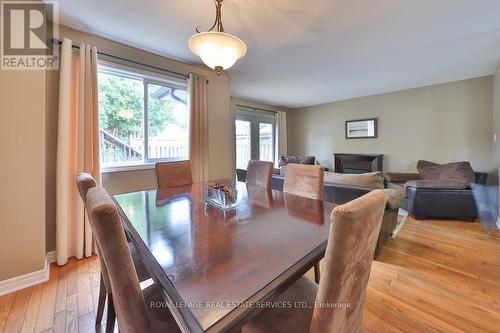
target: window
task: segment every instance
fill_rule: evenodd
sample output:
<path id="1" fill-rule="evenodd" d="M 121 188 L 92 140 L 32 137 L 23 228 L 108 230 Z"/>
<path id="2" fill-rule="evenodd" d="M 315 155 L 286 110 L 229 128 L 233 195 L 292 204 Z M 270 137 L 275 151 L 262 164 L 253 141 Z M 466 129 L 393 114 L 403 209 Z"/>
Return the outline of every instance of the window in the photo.
<path id="1" fill-rule="evenodd" d="M 236 169 L 246 169 L 250 159 L 274 162 L 275 147 L 275 114 L 272 112 L 253 109 L 237 105 L 236 110 L 235 130 L 236 138 Z"/>
<path id="2" fill-rule="evenodd" d="M 188 116 L 186 82 L 154 73 L 144 72 L 140 70 L 100 64 L 98 71 L 100 138 L 100 154 L 101 164 L 103 168 L 121 167 L 151 163 L 162 160 L 183 160 L 188 159 Z"/>

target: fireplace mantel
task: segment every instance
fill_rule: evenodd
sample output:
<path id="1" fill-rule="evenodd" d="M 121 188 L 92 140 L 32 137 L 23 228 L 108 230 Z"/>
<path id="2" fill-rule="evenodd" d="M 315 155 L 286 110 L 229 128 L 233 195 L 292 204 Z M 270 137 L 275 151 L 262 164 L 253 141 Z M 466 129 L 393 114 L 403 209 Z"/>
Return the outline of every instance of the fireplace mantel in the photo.
<path id="1" fill-rule="evenodd" d="M 348 173 L 355 174 L 371 172 L 379 171 L 383 171 L 383 154 L 351 154 L 335 153 L 334 156 L 334 168 L 336 173 Z"/>

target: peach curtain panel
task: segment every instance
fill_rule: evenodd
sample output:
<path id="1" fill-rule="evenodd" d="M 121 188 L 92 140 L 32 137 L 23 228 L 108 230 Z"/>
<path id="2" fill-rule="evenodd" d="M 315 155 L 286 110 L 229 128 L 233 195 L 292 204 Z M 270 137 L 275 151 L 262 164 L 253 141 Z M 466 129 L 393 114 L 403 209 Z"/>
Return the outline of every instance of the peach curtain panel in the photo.
<path id="1" fill-rule="evenodd" d="M 278 159 L 280 155 L 287 155 L 287 127 L 286 112 L 282 111 L 278 111 L 275 116 L 276 122 L 276 139 L 275 150 L 276 154 L 275 158 L 276 162 L 276 167 L 278 164 Z"/>
<path id="2" fill-rule="evenodd" d="M 188 83 L 188 93 L 189 97 L 188 104 L 188 108 L 190 111 L 190 156 L 193 179 L 193 182 L 199 182 L 208 180 L 208 115 L 207 78 L 190 72 Z"/>
<path id="3" fill-rule="evenodd" d="M 56 193 L 57 200 L 56 219 L 56 257 L 58 266 L 66 263 L 69 257 L 81 258 L 91 256 L 93 246 L 92 233 L 88 219 L 85 215 L 84 205 L 79 196 L 75 180 L 78 172 L 89 172 L 100 184 L 99 147 L 98 104 L 97 89 L 97 49 L 88 45 L 80 44 L 80 50 L 72 50 L 72 41 L 65 38 L 62 44 L 60 62 L 59 102 L 58 125 Z"/>

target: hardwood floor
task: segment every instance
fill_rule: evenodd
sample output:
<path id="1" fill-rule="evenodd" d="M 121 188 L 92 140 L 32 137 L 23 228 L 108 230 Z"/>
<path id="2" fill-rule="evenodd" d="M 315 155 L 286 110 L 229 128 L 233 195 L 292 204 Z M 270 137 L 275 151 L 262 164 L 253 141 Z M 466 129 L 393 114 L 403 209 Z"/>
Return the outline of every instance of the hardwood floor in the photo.
<path id="1" fill-rule="evenodd" d="M 363 325 L 366 332 L 500 332 L 500 237 L 496 234 L 484 232 L 480 223 L 474 223 L 451 221 L 417 221 L 410 218 L 396 239 L 390 240 L 373 266 L 366 297 Z"/>
<path id="2" fill-rule="evenodd" d="M 373 265 L 364 309 L 363 332 L 500 332 L 500 235 L 483 231 L 480 223 L 472 223 L 452 221 L 417 221 L 410 218 L 397 238 L 388 242 Z M 64 267 L 52 265 L 49 282 L 0 297 L 0 331 L 5 332 L 93 332 L 99 284 L 98 260 L 94 257 L 78 261 L 73 259 Z"/>
<path id="3" fill-rule="evenodd" d="M 28 288 L 0 297 L 0 331 L 5 332 L 95 332 L 95 309 L 97 309 L 97 304 L 99 288 L 99 270 L 97 256 L 77 261 L 72 257 L 66 266 L 59 267 L 55 264 L 51 264 L 50 277 L 48 282 Z M 104 326 L 100 326 L 97 331 L 104 331 Z"/>

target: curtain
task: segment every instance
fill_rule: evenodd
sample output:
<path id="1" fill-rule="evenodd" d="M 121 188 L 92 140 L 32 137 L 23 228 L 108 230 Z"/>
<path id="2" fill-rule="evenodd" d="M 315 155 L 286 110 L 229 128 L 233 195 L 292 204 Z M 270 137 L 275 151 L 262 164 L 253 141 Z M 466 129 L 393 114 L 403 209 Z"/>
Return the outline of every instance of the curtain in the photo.
<path id="1" fill-rule="evenodd" d="M 278 160 L 280 155 L 287 155 L 287 133 L 286 112 L 281 111 L 276 112 L 276 142 L 275 146 L 276 156 L 276 167 L 278 164 Z"/>
<path id="2" fill-rule="evenodd" d="M 78 193 L 75 179 L 78 172 L 89 172 L 100 184 L 98 107 L 97 90 L 97 49 L 81 43 L 79 51 L 72 49 L 72 41 L 65 38 L 62 43 L 60 61 L 59 105 L 58 120 L 56 196 L 57 203 L 56 216 L 56 257 L 58 266 L 66 263 L 69 257 L 74 256 L 78 259 L 92 255 L 92 234 L 89 222 L 85 215 L 84 205 Z"/>
<path id="3" fill-rule="evenodd" d="M 190 112 L 190 158 L 193 177 L 193 182 L 200 182 L 208 180 L 208 115 L 207 78 L 190 72 L 188 83 L 188 93 L 189 97 L 188 104 L 188 108 Z"/>

